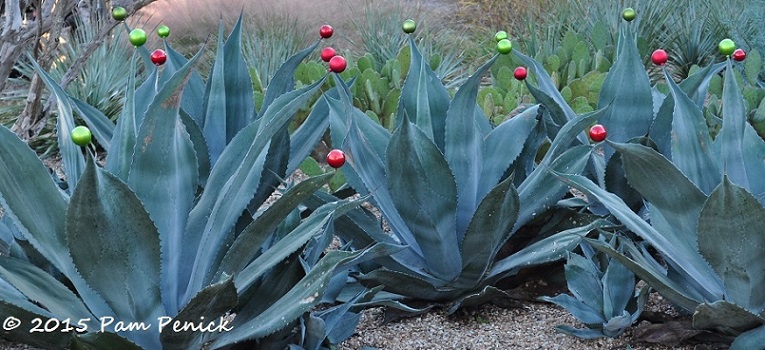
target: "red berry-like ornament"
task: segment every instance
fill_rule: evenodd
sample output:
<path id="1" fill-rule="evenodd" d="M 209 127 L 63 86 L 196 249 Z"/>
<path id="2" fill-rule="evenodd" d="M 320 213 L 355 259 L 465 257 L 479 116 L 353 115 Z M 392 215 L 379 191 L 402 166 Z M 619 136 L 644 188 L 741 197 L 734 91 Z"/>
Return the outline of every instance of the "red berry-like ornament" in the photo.
<path id="1" fill-rule="evenodd" d="M 735 61 L 736 61 L 740 62 L 745 60 L 746 58 L 746 52 L 742 49 L 737 49 L 733 52 L 732 57 Z"/>
<path id="2" fill-rule="evenodd" d="M 343 72 L 346 68 L 347 64 L 346 60 L 343 56 L 336 55 L 329 60 L 329 70 L 332 72 L 339 73 Z"/>
<path id="3" fill-rule="evenodd" d="M 344 152 L 338 149 L 332 149 L 327 155 L 326 160 L 329 166 L 333 168 L 337 169 L 341 167 L 345 164 L 345 160 L 346 160 Z"/>
<path id="4" fill-rule="evenodd" d="M 595 124 L 597 125 L 592 126 L 589 131 L 589 138 L 596 142 L 600 142 L 606 139 L 607 133 L 605 127 L 600 124 Z"/>
<path id="5" fill-rule="evenodd" d="M 337 55 L 336 51 L 331 47 L 327 47 L 321 50 L 321 58 L 324 62 L 328 62 L 334 57 Z"/>
<path id="6" fill-rule="evenodd" d="M 157 49 L 152 52 L 150 56 L 151 61 L 157 66 L 159 66 L 165 63 L 167 59 L 167 55 L 166 55 L 165 51 L 161 50 L 162 49 Z"/>
<path id="7" fill-rule="evenodd" d="M 327 39 L 331 37 L 333 34 L 333 28 L 329 25 L 322 25 L 320 29 L 320 34 L 321 38 Z"/>
<path id="8" fill-rule="evenodd" d="M 664 65 L 668 60 L 668 55 L 665 50 L 660 49 L 656 49 L 653 53 L 651 57 L 652 62 L 656 65 Z"/>
<path id="9" fill-rule="evenodd" d="M 520 80 L 525 80 L 527 76 L 527 70 L 525 67 L 519 66 L 521 67 L 517 67 L 514 71 L 514 75 L 515 79 Z"/>

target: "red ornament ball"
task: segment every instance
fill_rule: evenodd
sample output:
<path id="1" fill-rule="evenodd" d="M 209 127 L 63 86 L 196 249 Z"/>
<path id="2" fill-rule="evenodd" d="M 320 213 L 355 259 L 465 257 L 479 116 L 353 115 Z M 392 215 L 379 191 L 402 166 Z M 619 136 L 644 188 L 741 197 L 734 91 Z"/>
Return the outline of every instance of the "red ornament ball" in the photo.
<path id="1" fill-rule="evenodd" d="M 657 65 L 664 65 L 668 60 L 668 55 L 665 50 L 660 49 L 656 49 L 653 53 L 651 57 L 652 62 Z"/>
<path id="2" fill-rule="evenodd" d="M 528 73 L 526 68 L 522 66 L 518 66 L 514 71 L 514 75 L 515 79 L 519 80 L 523 81 L 522 80 L 526 79 Z"/>
<path id="3" fill-rule="evenodd" d="M 328 62 L 334 57 L 337 55 L 336 51 L 331 47 L 327 47 L 321 50 L 321 58 L 324 62 Z"/>
<path id="4" fill-rule="evenodd" d="M 320 34 L 321 38 L 327 39 L 331 37 L 333 34 L 333 28 L 329 25 L 322 25 L 320 29 Z"/>
<path id="5" fill-rule="evenodd" d="M 343 56 L 336 55 L 329 60 L 329 70 L 332 72 L 339 73 L 343 72 L 346 68 L 347 64 L 346 60 Z"/>
<path id="6" fill-rule="evenodd" d="M 737 49 L 733 52 L 732 57 L 732 58 L 736 61 L 740 62 L 745 60 L 747 55 L 745 51 L 742 49 Z"/>
<path id="7" fill-rule="evenodd" d="M 327 155 L 326 160 L 329 166 L 336 169 L 342 167 L 345 163 L 346 160 L 344 152 L 338 149 L 332 149 Z"/>
<path id="8" fill-rule="evenodd" d="M 589 138 L 596 142 L 600 142 L 606 139 L 607 133 L 605 127 L 600 124 L 595 124 L 597 125 L 592 126 L 589 131 Z"/>
<path id="9" fill-rule="evenodd" d="M 166 54 L 163 50 L 159 49 L 155 50 L 151 53 L 150 58 L 152 62 L 153 63 L 158 66 L 163 64 L 165 63 L 167 59 L 167 55 Z"/>

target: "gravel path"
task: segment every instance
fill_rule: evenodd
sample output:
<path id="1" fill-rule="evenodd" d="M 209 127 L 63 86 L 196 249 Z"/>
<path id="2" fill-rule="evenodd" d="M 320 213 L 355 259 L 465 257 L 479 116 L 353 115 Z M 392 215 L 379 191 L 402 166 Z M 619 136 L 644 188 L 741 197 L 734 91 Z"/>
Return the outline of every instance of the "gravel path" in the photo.
<path id="1" fill-rule="evenodd" d="M 374 347 L 384 350 L 405 349 L 573 349 L 653 349 L 657 350 L 670 349 L 694 349 L 694 346 L 667 347 L 654 344 L 634 343 L 631 329 L 617 339 L 608 338 L 589 340 L 585 340 L 563 334 L 554 330 L 555 325 L 568 325 L 582 327 L 567 311 L 554 305 L 543 303 L 526 303 L 523 308 L 507 309 L 489 305 L 447 316 L 443 311 L 437 311 L 400 321 L 382 324 L 383 310 L 378 308 L 365 311 L 355 335 L 337 348 L 341 350 L 352 350 L 361 349 L 365 346 Z M 647 308 L 656 311 L 664 311 L 667 307 L 662 298 L 654 293 Z"/>

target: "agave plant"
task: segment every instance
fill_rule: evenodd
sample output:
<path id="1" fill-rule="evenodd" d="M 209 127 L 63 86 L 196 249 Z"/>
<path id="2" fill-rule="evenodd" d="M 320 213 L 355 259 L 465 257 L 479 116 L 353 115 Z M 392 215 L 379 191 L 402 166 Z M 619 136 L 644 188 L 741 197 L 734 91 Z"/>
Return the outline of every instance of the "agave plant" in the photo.
<path id="1" fill-rule="evenodd" d="M 239 47 L 240 21 L 225 44 L 220 35 L 218 55 L 205 92 L 193 69 L 202 51 L 189 61 L 169 48 L 169 61 L 162 69 L 154 68 L 147 81 L 137 89 L 128 83 L 125 105 L 116 126 L 95 109 L 65 94 L 45 72 L 38 70 L 59 102 L 58 130 L 68 189 L 61 192 L 35 154 L 6 128 L 0 128 L 0 193 L 9 231 L 3 232 L 10 256 L 0 257 L 0 309 L 21 321 L 21 326 L 4 333 L 11 339 L 46 348 L 80 347 L 133 349 L 199 348 L 205 343 L 213 349 L 255 340 L 260 347 L 285 346 L 295 335 L 292 330 L 301 315 L 320 302 L 335 270 L 370 251 L 317 253 L 309 261 L 299 257 L 308 242 L 327 233 L 336 217 L 359 203 L 343 200 L 323 206 L 301 221 L 298 204 L 327 182 L 331 175 L 313 177 L 290 188 L 267 209 L 257 210 L 286 173 L 293 171 L 324 132 L 319 128 L 298 130 L 290 138 L 285 129 L 292 116 L 318 90 L 323 81 L 291 92 L 294 67 L 316 44 L 287 61 L 274 78 L 260 114 L 252 106 L 251 84 Z M 68 136 L 73 128 L 72 108 L 82 111 L 100 145 L 109 151 L 104 167 L 98 165 L 88 150 L 86 159 Z M 31 332 L 37 320 L 55 331 L 44 333 Z"/>
<path id="2" fill-rule="evenodd" d="M 558 182 L 550 170 L 582 172 L 590 159 L 592 147 L 581 132 L 597 117 L 597 113 L 580 116 L 571 115 L 571 120 L 554 128 L 551 115 L 544 107 L 536 106 L 494 128 L 475 103 L 480 79 L 499 56 L 494 57 L 480 68 L 458 90 L 453 99 L 422 57 L 414 41 L 410 39 L 411 63 L 401 96 L 397 118 L 398 125 L 392 134 L 353 107 L 351 94 L 344 81 L 336 80 L 341 89 L 338 99 L 325 95 L 328 104 L 332 142 L 347 151 L 349 165 L 342 170 L 350 186 L 363 195 L 369 194 L 391 231 L 391 235 L 386 234 L 363 213 L 343 219 L 345 224 L 335 229 L 337 235 L 359 246 L 379 242 L 407 245 L 404 250 L 376 261 L 381 267 L 368 269 L 356 277 L 368 286 L 383 285 L 385 290 L 405 297 L 450 304 L 450 313 L 466 302 L 477 303 L 504 294 L 491 284 L 514 274 L 524 267 L 558 260 L 579 243 L 581 236 L 604 222 L 596 222 L 587 227 L 569 230 L 553 224 L 533 239 L 516 248 L 517 252 L 500 260 L 499 251 L 519 229 L 536 218 L 556 211 L 565 212 L 565 204 L 557 204 L 567 193 L 568 187 Z M 540 147 L 550 134 L 551 146 L 539 163 L 534 160 Z M 576 214 L 572 213 L 559 221 L 578 220 Z"/>
<path id="3" fill-rule="evenodd" d="M 765 218 L 765 143 L 747 121 L 743 98 L 733 72 L 732 62 L 727 60 L 723 96 L 723 124 L 718 136 L 712 141 L 698 104 L 678 86 L 667 78 L 672 94 L 666 98 L 662 110 L 669 108 L 672 137 L 658 144 L 660 151 L 664 143 L 666 156 L 649 147 L 637 144 L 608 142 L 620 155 L 625 176 L 631 186 L 646 200 L 648 222 L 637 214 L 618 196 L 606 191 L 589 180 L 578 175 L 561 175 L 562 179 L 599 202 L 628 229 L 656 249 L 667 264 L 662 265 L 642 246 L 623 240 L 626 254 L 620 253 L 606 245 L 591 241 L 592 245 L 617 259 L 678 307 L 692 314 L 695 328 L 714 330 L 737 336 L 730 348 L 735 349 L 762 348 L 762 340 L 765 336 L 765 300 L 762 268 L 765 264 L 765 250 L 760 222 Z"/>
<path id="4" fill-rule="evenodd" d="M 581 246 L 584 256 L 573 253 L 568 256 L 565 266 L 565 272 L 568 289 L 574 295 L 561 294 L 554 297 L 541 297 L 540 299 L 563 307 L 568 311 L 578 320 L 586 325 L 588 329 L 580 329 L 562 325 L 556 326 L 556 330 L 582 338 L 617 337 L 624 333 L 641 315 L 648 295 L 649 287 L 645 286 L 636 291 L 636 283 L 634 274 L 622 264 L 601 252 L 597 252 L 585 242 Z M 601 235 L 599 242 L 614 248 L 616 235 L 609 243 Z"/>

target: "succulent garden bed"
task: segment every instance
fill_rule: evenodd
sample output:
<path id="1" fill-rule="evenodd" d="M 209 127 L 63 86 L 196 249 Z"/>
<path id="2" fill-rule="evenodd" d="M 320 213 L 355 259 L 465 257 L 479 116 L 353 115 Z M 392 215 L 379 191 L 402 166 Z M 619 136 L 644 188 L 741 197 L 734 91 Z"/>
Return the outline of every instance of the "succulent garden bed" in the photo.
<path id="1" fill-rule="evenodd" d="M 647 7 L 622 9 L 592 27 L 594 55 L 571 29 L 553 55 L 523 51 L 505 30 L 488 37 L 490 56 L 469 64 L 433 49 L 417 20 L 402 20 L 391 40 L 403 47 L 356 56 L 333 47 L 339 31 L 329 25 L 318 26 L 310 43 L 263 77 L 244 56 L 244 15 L 228 29 L 221 23 L 216 41 L 187 56 L 172 47 L 168 26 L 158 26 L 155 34 L 123 24 L 133 54 L 116 119 L 71 94 L 32 58 L 29 63 L 58 104 L 55 129 L 60 169 L 50 170 L 35 152 L 7 127 L 0 127 L 0 310 L 3 338 L 41 348 L 144 349 L 279 349 L 304 350 L 382 348 L 659 348 L 655 344 L 765 350 L 765 169 L 765 95 L 757 50 L 743 51 L 732 39 L 715 38 L 718 59 L 685 71 L 677 68 L 684 58 L 669 48 L 649 47 L 639 36 L 656 13 Z M 111 14 L 114 21 L 127 21 L 129 12 L 117 6 Z M 208 51 L 212 58 L 208 70 L 201 62 Z M 523 48 L 535 51 L 531 40 Z"/>

